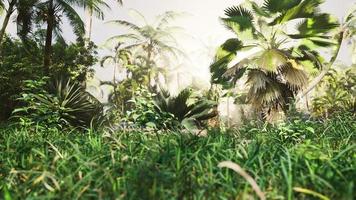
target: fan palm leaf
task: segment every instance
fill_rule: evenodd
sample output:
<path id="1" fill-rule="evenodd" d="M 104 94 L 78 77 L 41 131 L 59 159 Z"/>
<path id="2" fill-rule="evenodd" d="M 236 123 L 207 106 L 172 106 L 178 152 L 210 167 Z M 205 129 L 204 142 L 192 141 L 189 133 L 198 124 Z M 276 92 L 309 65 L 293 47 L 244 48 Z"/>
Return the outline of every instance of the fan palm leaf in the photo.
<path id="1" fill-rule="evenodd" d="M 290 9 L 298 5 L 301 1 L 302 0 L 265 0 L 262 7 L 265 11 L 275 14 L 276 13 L 281 13 L 286 12 Z M 256 4 L 255 7 L 258 7 Z"/>

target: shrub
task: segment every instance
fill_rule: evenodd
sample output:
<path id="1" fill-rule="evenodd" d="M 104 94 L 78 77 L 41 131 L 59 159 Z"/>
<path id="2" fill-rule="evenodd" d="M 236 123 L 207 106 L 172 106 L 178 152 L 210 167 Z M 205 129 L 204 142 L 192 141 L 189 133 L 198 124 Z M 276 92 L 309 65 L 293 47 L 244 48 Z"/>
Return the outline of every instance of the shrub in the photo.
<path id="1" fill-rule="evenodd" d="M 329 74 L 323 83 L 318 89 L 322 94 L 313 99 L 313 112 L 315 116 L 321 116 L 327 118 L 332 114 L 336 112 L 340 112 L 351 111 L 356 112 L 356 71 L 351 69 L 344 72 L 338 73 L 335 71 Z"/>
<path id="2" fill-rule="evenodd" d="M 23 125 L 30 125 L 38 123 L 46 127 L 57 127 L 62 128 L 66 126 L 81 127 L 89 127 L 93 121 L 98 120 L 103 112 L 103 108 L 100 102 L 91 95 L 79 84 L 67 79 L 57 79 L 47 84 L 49 78 L 45 78 L 38 81 L 26 81 L 26 89 L 19 100 L 24 103 L 23 107 L 19 108 L 14 111 L 15 117 L 17 117 Z"/>
<path id="3" fill-rule="evenodd" d="M 154 97 L 154 101 L 158 112 L 169 113 L 173 116 L 180 122 L 182 126 L 188 130 L 196 130 L 202 127 L 202 121 L 210 119 L 217 115 L 217 103 L 214 101 L 208 100 L 203 97 L 194 97 L 191 89 L 188 88 L 183 90 L 176 96 L 171 95 L 168 91 L 162 90 L 157 93 Z"/>

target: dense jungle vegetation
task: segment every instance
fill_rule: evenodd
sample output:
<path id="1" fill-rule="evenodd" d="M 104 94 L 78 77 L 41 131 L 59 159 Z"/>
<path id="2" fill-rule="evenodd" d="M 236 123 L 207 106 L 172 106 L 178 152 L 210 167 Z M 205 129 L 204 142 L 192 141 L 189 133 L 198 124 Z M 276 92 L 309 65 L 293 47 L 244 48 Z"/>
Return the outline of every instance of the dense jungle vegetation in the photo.
<path id="1" fill-rule="evenodd" d="M 160 12 L 152 23 L 136 10 L 142 22 L 106 18 L 108 10 L 114 7 L 105 0 L 0 0 L 0 153 L 0 199 L 253 199 L 338 199 L 353 200 L 356 196 L 356 7 L 345 10 L 344 18 L 340 19 L 322 10 L 323 0 L 278 0 L 248 1 L 226 8 L 223 16 L 216 16 L 224 27 L 234 35 L 215 49 L 209 68 L 211 75 L 209 89 L 203 90 L 192 85 L 172 92 L 167 85 L 171 78 L 167 74 L 176 61 L 184 58 L 187 53 L 180 49 L 174 33 L 178 29 L 172 21 L 182 15 L 175 11 Z M 111 52 L 106 55 L 99 53 L 101 46 L 93 42 L 92 30 L 96 28 L 92 20 L 101 20 L 122 30 L 122 34 L 107 38 L 106 44 L 110 45 Z M 342 48 L 348 48 L 354 57 L 342 65 L 338 60 Z M 109 81 L 96 79 L 96 68 L 110 68 Z M 74 41 L 67 40 L 63 33 L 69 31 L 76 36 Z M 109 93 L 104 100 L 92 90 Z M 115 7 L 125 6 L 125 1 L 115 0 Z M 8 31 L 10 25 L 16 25 L 16 33 Z M 240 116 L 234 123 L 233 116 Z M 99 83 L 93 86 L 93 79 Z"/>

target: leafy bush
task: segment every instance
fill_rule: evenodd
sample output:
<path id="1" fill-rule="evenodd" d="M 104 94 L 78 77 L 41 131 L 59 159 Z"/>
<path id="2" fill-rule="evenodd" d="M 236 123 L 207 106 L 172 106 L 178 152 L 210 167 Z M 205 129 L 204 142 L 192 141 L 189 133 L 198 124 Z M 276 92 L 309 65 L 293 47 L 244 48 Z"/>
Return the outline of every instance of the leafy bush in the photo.
<path id="1" fill-rule="evenodd" d="M 98 119 L 103 112 L 103 108 L 100 102 L 87 92 L 85 90 L 81 85 L 70 80 L 60 79 L 55 80 L 48 85 L 47 86 L 48 78 L 45 78 L 38 81 L 26 81 L 26 89 L 19 100 L 25 104 L 24 106 L 15 110 L 14 113 L 17 114 L 20 121 L 23 125 L 30 125 L 39 123 L 43 126 L 50 127 L 57 127 L 62 128 L 66 126 L 83 127 L 89 127 L 93 121 Z"/>
<path id="2" fill-rule="evenodd" d="M 202 126 L 202 121 L 210 119 L 214 117 L 218 114 L 217 111 L 217 103 L 213 101 L 204 99 L 204 97 L 193 97 L 193 91 L 188 88 L 183 90 L 176 96 L 172 96 L 168 91 L 162 90 L 158 92 L 156 96 L 154 96 L 155 105 L 158 110 L 158 112 L 169 113 L 175 117 L 182 125 L 185 128 L 189 130 L 196 130 Z"/>
<path id="3" fill-rule="evenodd" d="M 147 89 L 141 88 L 136 91 L 132 100 L 128 101 L 131 105 L 133 109 L 126 112 L 126 116 L 122 120 L 130 123 L 135 126 L 152 128 L 157 129 L 169 129 L 173 130 L 181 128 L 192 131 L 197 130 L 203 126 L 203 121 L 211 118 L 217 116 L 216 106 L 218 105 L 213 101 L 207 100 L 202 97 L 194 96 L 191 89 L 186 89 L 182 91 L 176 96 L 172 96 L 168 91 L 163 90 L 157 91 L 157 88 L 150 89 L 155 92 L 151 92 Z"/>
<path id="4" fill-rule="evenodd" d="M 38 58 L 41 54 L 41 50 L 34 45 L 33 44 L 32 48 L 28 48 L 19 40 L 14 39 L 10 38 L 5 38 L 0 48 L 0 105 L 0 121 L 7 120 L 5 119 L 9 118 L 12 112 L 20 103 L 16 99 L 20 97 L 19 95 L 23 90 L 25 84 L 25 80 L 34 80 L 39 78 L 42 74 L 42 69 L 41 62 Z M 29 40 L 28 43 L 32 43 Z"/>
<path id="5" fill-rule="evenodd" d="M 43 70 L 43 53 L 42 46 L 43 38 L 41 38 L 40 34 L 37 33 L 33 35 L 33 40 L 28 39 L 25 43 L 17 39 L 10 38 L 6 38 L 0 48 L 0 92 L 0 121 L 3 121 L 9 118 L 13 110 L 21 105 L 18 99 L 25 88 L 28 80 L 38 80 L 44 75 Z M 50 75 L 51 77 L 55 77 L 61 75 L 79 82 L 84 83 L 87 77 L 93 75 L 93 71 L 92 67 L 96 61 L 96 46 L 92 43 L 85 45 L 83 41 L 68 44 L 62 41 L 57 41 L 54 45 L 52 56 L 52 63 Z"/>
<path id="6" fill-rule="evenodd" d="M 140 87 L 135 93 L 132 99 L 126 103 L 131 104 L 132 109 L 126 112 L 126 114 L 121 121 L 129 123 L 136 128 L 162 129 L 173 129 L 178 128 L 179 124 L 176 118 L 172 114 L 165 112 L 158 112 L 157 108 L 154 102 L 154 98 L 155 94 L 151 93 L 149 90 L 144 87 Z"/>
<path id="7" fill-rule="evenodd" d="M 315 116 L 327 117 L 336 112 L 340 112 L 351 111 L 356 112 L 356 71 L 353 69 L 346 70 L 348 71 L 338 73 L 335 71 L 331 72 L 326 78 L 322 84 L 318 89 L 318 93 L 322 93 L 313 99 L 313 111 Z"/>

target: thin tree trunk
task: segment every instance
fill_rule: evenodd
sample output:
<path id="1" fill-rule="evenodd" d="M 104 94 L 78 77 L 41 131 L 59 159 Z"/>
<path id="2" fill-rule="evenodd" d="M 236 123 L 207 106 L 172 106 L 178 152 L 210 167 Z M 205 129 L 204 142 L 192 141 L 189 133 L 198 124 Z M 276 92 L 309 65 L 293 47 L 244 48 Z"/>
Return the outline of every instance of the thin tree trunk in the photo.
<path id="1" fill-rule="evenodd" d="M 117 91 L 117 85 L 118 87 L 116 80 L 116 72 L 117 74 L 116 70 L 117 72 L 118 63 L 116 60 L 115 63 L 113 73 L 113 78 L 114 94 L 114 103 L 118 106 L 119 106 L 119 102 L 118 101 L 119 95 Z M 123 106 L 122 104 L 121 110 L 123 110 Z"/>
<path id="2" fill-rule="evenodd" d="M 53 36 L 55 12 L 53 6 L 53 0 L 51 0 L 49 3 L 48 13 L 47 20 L 47 26 L 46 39 L 44 53 L 44 72 L 47 77 L 49 74 L 49 68 L 51 64 L 52 45 L 52 40 Z"/>
<path id="3" fill-rule="evenodd" d="M 227 101 L 227 127 L 230 128 L 230 97 L 228 94 Z"/>
<path id="4" fill-rule="evenodd" d="M 5 17 L 3 23 L 2 27 L 0 31 L 0 45 L 2 44 L 4 36 L 5 36 L 6 29 L 9 23 L 11 16 L 13 13 L 15 9 L 13 8 L 15 8 L 16 0 L 12 0 L 9 4 L 9 8 L 7 9 Z"/>
<path id="5" fill-rule="evenodd" d="M 338 45 L 334 55 L 331 59 L 328 65 L 324 67 L 321 73 L 309 84 L 308 88 L 303 91 L 297 100 L 298 101 L 299 101 L 303 98 L 317 86 L 321 80 L 325 77 L 332 67 L 338 56 L 340 51 L 341 47 L 343 41 L 344 33 L 345 32 L 341 31 L 338 37 Z"/>
<path id="6" fill-rule="evenodd" d="M 152 51 L 151 42 L 148 47 L 147 54 L 148 54 L 147 56 L 146 67 L 148 71 L 148 81 L 149 81 L 148 85 L 151 86 L 151 63 Z"/>
<path id="7" fill-rule="evenodd" d="M 87 14 L 86 30 L 86 37 L 87 41 L 85 42 L 89 42 L 91 39 L 92 32 L 93 18 L 93 13 L 92 9 L 88 8 L 87 7 L 87 12 L 86 16 Z"/>

